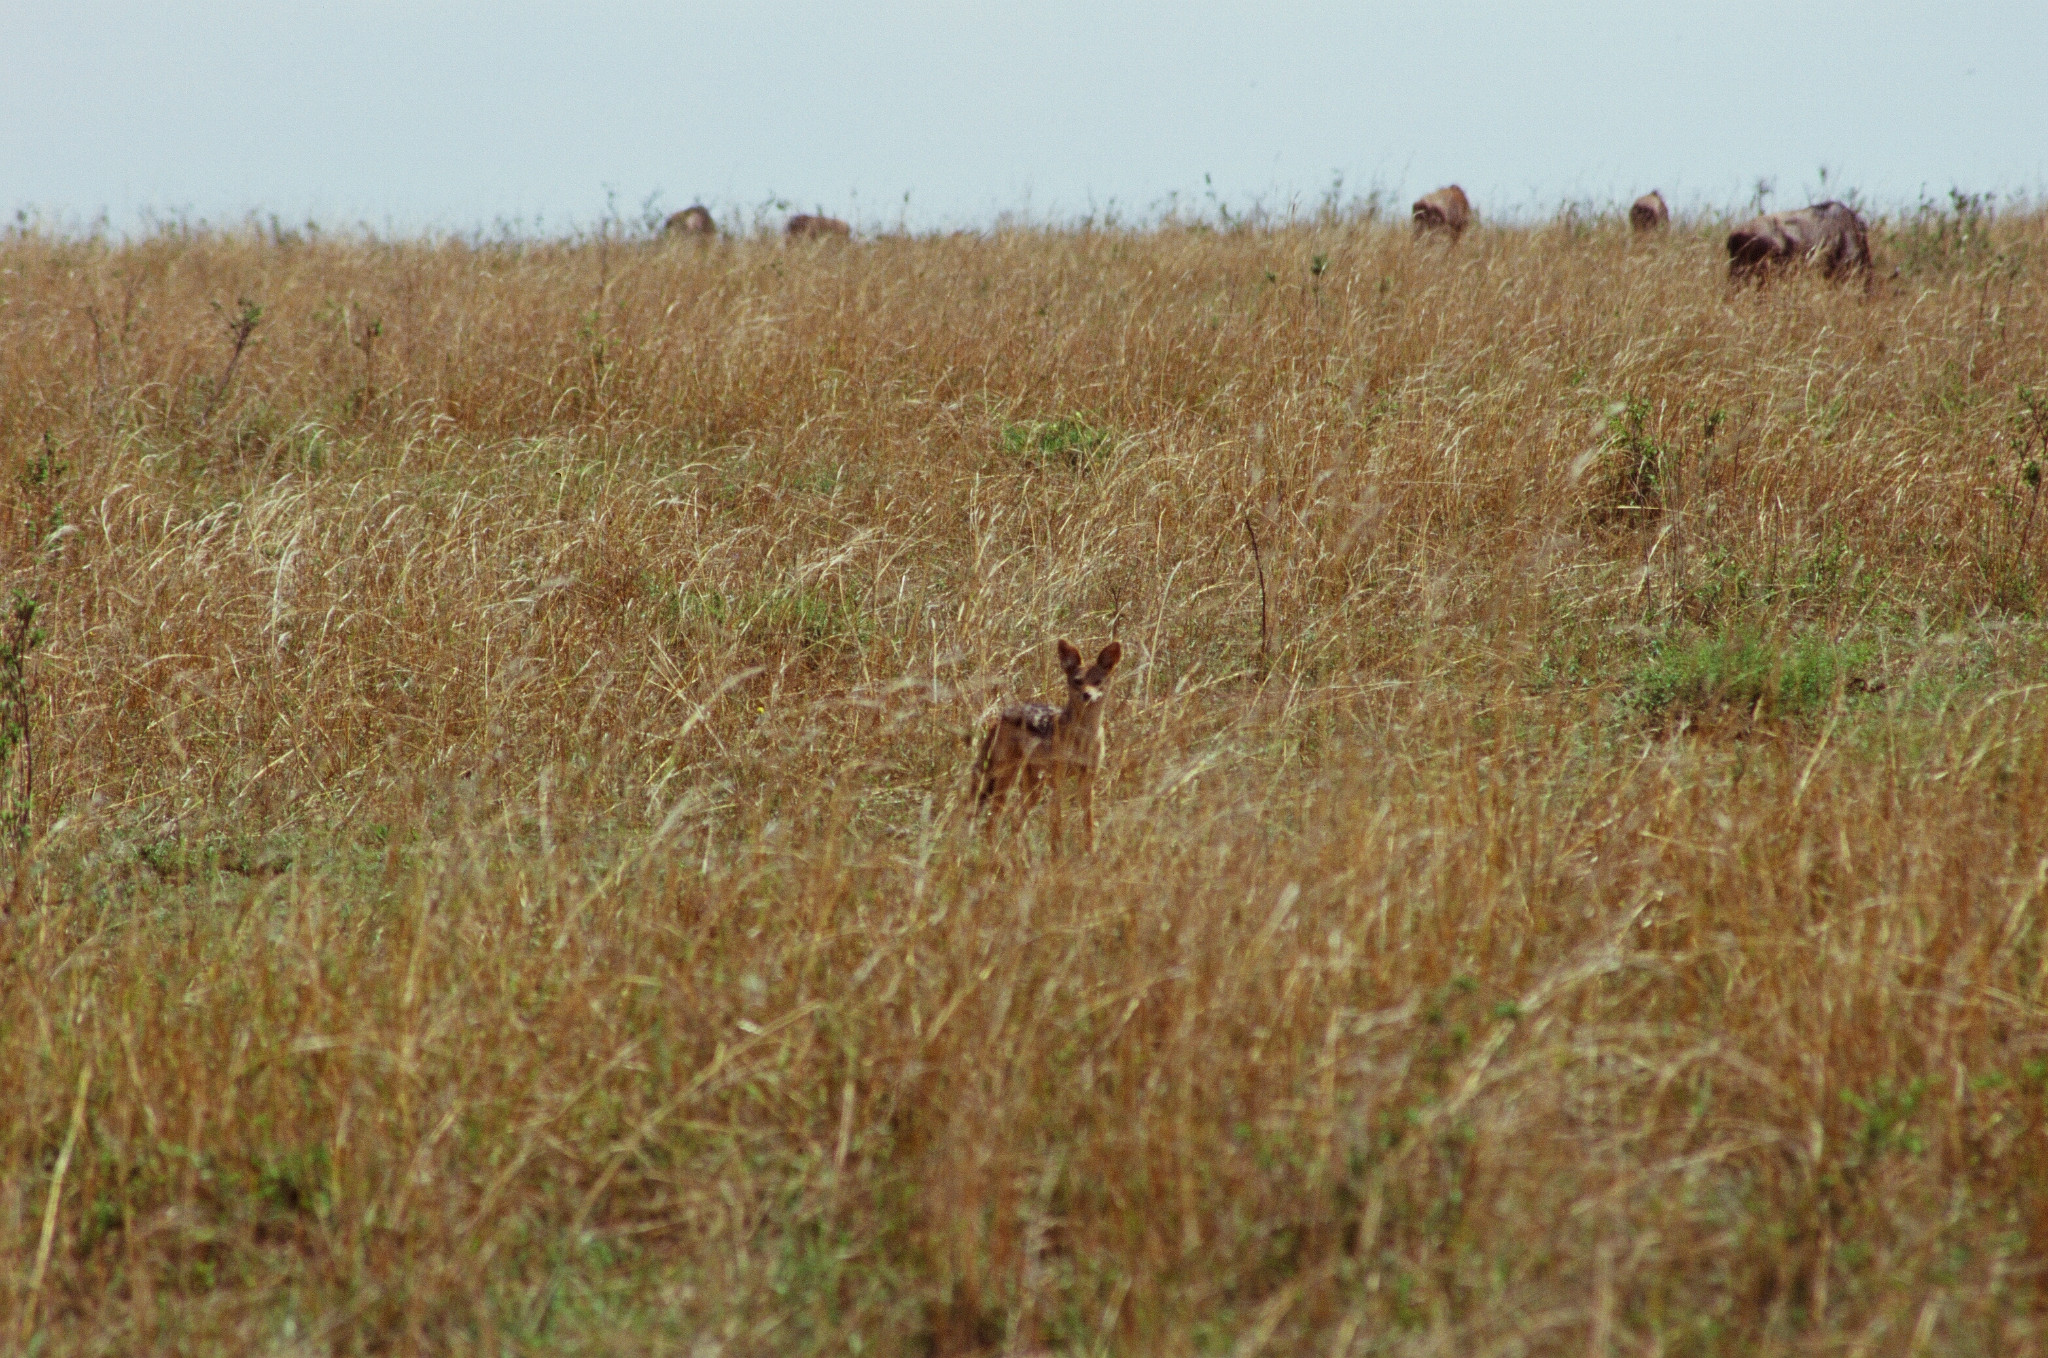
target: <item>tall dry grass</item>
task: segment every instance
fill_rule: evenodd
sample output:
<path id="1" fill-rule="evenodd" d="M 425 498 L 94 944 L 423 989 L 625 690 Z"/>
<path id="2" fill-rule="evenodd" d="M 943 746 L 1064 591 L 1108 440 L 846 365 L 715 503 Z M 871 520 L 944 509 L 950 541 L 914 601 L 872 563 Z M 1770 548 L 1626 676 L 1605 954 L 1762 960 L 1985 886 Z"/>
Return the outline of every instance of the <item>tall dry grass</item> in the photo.
<path id="1" fill-rule="evenodd" d="M 2048 389 L 2047 217 L 1898 222 L 1878 287 L 1729 290 L 1711 229 L 1634 242 L 1614 222 L 1475 231 L 1453 250 L 1371 222 L 1236 232 L 1027 232 L 828 247 L 409 243 L 177 231 L 123 245 L 21 233 L 0 243 L 0 420 L 6 584 L 39 599 L 33 842 L 14 850 L 0 998 L 0 1345 L 26 1352 L 2025 1353 L 2041 1346 L 2048 1225 L 2048 727 L 2034 391 Z M 1052 687 L 1051 639 L 1121 637 L 1098 853 L 1052 855 L 1038 825 L 989 844 L 962 814 L 971 737 L 997 696 Z M 232 326 L 262 307 L 233 370 Z"/>

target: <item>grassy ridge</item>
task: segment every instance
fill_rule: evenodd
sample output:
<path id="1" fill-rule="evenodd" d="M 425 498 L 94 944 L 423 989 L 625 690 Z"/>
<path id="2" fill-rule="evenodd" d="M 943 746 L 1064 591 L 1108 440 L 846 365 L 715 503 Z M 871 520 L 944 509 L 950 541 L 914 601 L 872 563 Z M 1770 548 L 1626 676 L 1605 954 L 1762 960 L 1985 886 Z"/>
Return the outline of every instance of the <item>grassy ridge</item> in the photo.
<path id="1" fill-rule="evenodd" d="M 1636 242 L 1614 223 L 1475 230 L 1454 250 L 1372 222 L 1237 232 L 1027 232 L 816 247 L 389 243 L 183 233 L 118 246 L 25 235 L 0 241 L 0 583 L 34 595 L 48 639 L 33 656 L 36 840 L 13 853 L 0 1002 L 0 1336 L 42 1351 L 893 1352 L 2021 1352 L 2037 1344 L 2048 1222 L 2043 653 L 2039 460 L 2048 457 L 2048 218 L 1955 210 L 1879 233 L 1888 276 L 1869 294 L 1803 280 L 1733 293 L 1710 230 Z M 963 824 L 968 743 L 999 696 L 1052 688 L 1051 638 L 1122 638 L 1097 854 L 1050 854 L 1037 827 L 991 846 Z"/>

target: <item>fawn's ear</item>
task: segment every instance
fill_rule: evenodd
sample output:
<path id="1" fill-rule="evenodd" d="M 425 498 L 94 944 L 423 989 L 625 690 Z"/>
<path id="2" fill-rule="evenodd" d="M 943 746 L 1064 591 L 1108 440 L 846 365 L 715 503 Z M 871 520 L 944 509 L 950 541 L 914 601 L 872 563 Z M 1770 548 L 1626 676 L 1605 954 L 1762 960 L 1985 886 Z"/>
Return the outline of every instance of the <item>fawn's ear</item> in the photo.
<path id="1" fill-rule="evenodd" d="M 1106 673 L 1114 668 L 1121 659 L 1122 649 L 1120 641 L 1112 640 L 1098 654 L 1094 665 Z"/>
<path id="2" fill-rule="evenodd" d="M 1078 675 L 1082 668 L 1082 660 L 1077 648 L 1069 640 L 1061 639 L 1057 644 L 1059 659 L 1063 671 L 1070 676 Z"/>

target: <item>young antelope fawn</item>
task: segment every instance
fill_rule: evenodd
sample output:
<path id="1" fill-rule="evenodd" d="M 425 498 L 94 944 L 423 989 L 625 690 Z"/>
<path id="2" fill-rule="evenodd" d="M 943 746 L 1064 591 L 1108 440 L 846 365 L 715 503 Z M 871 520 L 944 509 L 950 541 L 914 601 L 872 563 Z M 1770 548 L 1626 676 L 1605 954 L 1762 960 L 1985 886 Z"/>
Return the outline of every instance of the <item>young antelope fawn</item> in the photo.
<path id="1" fill-rule="evenodd" d="M 1113 639 L 1098 654 L 1093 664 L 1084 669 L 1081 654 L 1067 639 L 1058 641 L 1058 655 L 1068 684 L 1065 708 L 1030 702 L 1006 706 L 990 726 L 980 746 L 976 766 L 976 802 L 988 812 L 986 824 L 991 834 L 1010 790 L 1022 781 L 1025 794 L 1020 819 L 1037 803 L 1048 781 L 1074 780 L 1078 785 L 1089 849 L 1096 847 L 1092 786 L 1105 749 L 1102 726 L 1109 674 L 1121 659 L 1122 645 Z M 1062 789 L 1055 787 L 1052 808 L 1051 842 L 1056 852 L 1060 846 Z"/>

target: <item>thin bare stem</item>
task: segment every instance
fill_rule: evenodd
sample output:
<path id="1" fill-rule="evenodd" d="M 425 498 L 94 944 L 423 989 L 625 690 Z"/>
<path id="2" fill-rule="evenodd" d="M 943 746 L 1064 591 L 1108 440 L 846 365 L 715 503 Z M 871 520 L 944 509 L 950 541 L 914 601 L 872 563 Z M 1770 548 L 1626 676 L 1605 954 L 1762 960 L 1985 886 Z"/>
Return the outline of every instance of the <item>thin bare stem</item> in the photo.
<path id="1" fill-rule="evenodd" d="M 1248 512 L 1243 518 L 1243 524 L 1251 543 L 1260 592 L 1259 652 L 1260 672 L 1262 677 L 1269 672 L 1268 641 L 1269 624 L 1268 597 L 1266 580 L 1259 541 Z"/>

